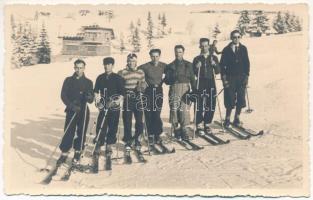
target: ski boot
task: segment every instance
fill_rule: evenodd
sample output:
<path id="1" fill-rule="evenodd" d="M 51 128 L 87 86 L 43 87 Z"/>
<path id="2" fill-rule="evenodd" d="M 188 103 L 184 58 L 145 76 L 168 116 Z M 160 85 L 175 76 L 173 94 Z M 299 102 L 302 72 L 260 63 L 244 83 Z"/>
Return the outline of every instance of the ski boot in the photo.
<path id="1" fill-rule="evenodd" d="M 189 136 L 187 130 L 186 129 L 182 129 L 181 132 L 181 139 L 185 141 L 188 141 L 189 140 Z"/>
<path id="2" fill-rule="evenodd" d="M 125 163 L 127 164 L 131 164 L 132 162 L 131 155 L 130 154 L 131 148 L 131 144 L 130 143 L 126 143 L 125 148 Z"/>
<path id="3" fill-rule="evenodd" d="M 241 127 L 242 126 L 242 122 L 240 121 L 239 117 L 235 117 L 233 123 L 234 126 L 237 127 Z"/>
<path id="4" fill-rule="evenodd" d="M 226 118 L 224 122 L 223 123 L 223 127 L 228 128 L 230 125 L 230 120 Z"/>

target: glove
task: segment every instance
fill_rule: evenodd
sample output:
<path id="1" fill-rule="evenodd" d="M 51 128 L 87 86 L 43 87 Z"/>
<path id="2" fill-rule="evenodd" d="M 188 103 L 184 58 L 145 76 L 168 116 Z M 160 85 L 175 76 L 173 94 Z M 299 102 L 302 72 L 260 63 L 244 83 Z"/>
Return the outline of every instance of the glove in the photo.
<path id="1" fill-rule="evenodd" d="M 91 93 L 89 92 L 85 94 L 84 98 L 88 103 L 92 103 L 94 98 L 94 95 Z"/>
<path id="2" fill-rule="evenodd" d="M 198 70 L 201 66 L 201 61 L 198 61 L 196 65 L 196 67 Z"/>
<path id="3" fill-rule="evenodd" d="M 224 88 L 228 88 L 229 86 L 229 81 L 228 83 L 226 75 L 223 75 L 222 78 L 223 86 Z"/>
<path id="4" fill-rule="evenodd" d="M 143 93 L 145 89 L 147 86 L 146 82 L 144 80 L 143 82 L 139 82 L 136 88 L 136 92 L 137 91 L 141 93 Z"/>
<path id="5" fill-rule="evenodd" d="M 119 107 L 120 103 L 119 101 L 115 100 L 111 101 L 110 101 L 108 105 L 109 108 L 115 108 Z"/>
<path id="6" fill-rule="evenodd" d="M 70 110 L 76 113 L 79 113 L 81 109 L 80 106 L 73 104 L 72 103 L 69 107 Z"/>
<path id="7" fill-rule="evenodd" d="M 246 88 L 248 84 L 249 77 L 250 76 L 246 75 L 245 76 L 243 79 L 243 84 Z"/>

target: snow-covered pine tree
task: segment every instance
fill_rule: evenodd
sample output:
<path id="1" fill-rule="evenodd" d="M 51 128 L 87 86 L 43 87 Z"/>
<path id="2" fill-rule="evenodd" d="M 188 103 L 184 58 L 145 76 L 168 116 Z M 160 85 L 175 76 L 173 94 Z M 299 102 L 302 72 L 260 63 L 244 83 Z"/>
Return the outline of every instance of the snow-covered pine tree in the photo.
<path id="1" fill-rule="evenodd" d="M 38 46 L 37 51 L 37 55 L 38 63 L 46 64 L 50 63 L 51 57 L 51 51 L 48 39 L 47 32 L 43 23 L 41 31 L 39 38 Z"/>
<path id="2" fill-rule="evenodd" d="M 295 18 L 295 31 L 302 31 L 302 25 L 300 20 L 298 16 L 296 17 Z"/>
<path id="3" fill-rule="evenodd" d="M 122 55 L 123 53 L 126 48 L 125 49 L 124 36 L 122 32 L 120 35 L 120 51 Z"/>
<path id="4" fill-rule="evenodd" d="M 255 16 L 252 21 L 251 23 L 257 27 L 257 30 L 259 30 L 263 33 L 265 33 L 268 29 L 269 31 L 269 24 L 268 22 L 269 20 L 266 15 L 262 10 L 258 10 L 255 15 Z"/>
<path id="5" fill-rule="evenodd" d="M 141 47 L 140 40 L 139 31 L 138 27 L 135 27 L 135 28 L 132 39 L 131 44 L 133 47 L 133 52 L 140 52 Z"/>
<path id="6" fill-rule="evenodd" d="M 280 10 L 277 14 L 277 15 L 273 22 L 273 27 L 279 35 L 280 34 L 287 33 L 288 29 L 287 31 L 287 26 L 285 18 L 283 17 L 281 12 Z"/>
<path id="7" fill-rule="evenodd" d="M 250 20 L 251 22 L 248 11 L 246 10 L 244 10 L 240 12 L 240 16 L 237 22 L 237 29 L 242 33 L 240 34 L 245 35 L 248 30 L 249 24 L 250 26 Z"/>
<path id="8" fill-rule="evenodd" d="M 27 28 L 26 29 L 27 24 L 24 28 L 23 32 L 19 40 L 20 49 L 19 50 L 19 61 L 22 67 L 23 66 L 27 66 L 31 65 L 31 54 L 30 49 L 31 47 L 30 42 L 31 44 Z"/>
<path id="9" fill-rule="evenodd" d="M 37 40 L 37 35 L 31 27 L 30 26 L 28 33 L 29 46 L 30 60 L 30 65 L 34 65 L 38 63 L 37 54 L 38 49 Z"/>
<path id="10" fill-rule="evenodd" d="M 162 18 L 161 19 L 161 15 L 159 12 L 158 16 L 157 29 L 156 37 L 158 38 L 162 38 L 163 37 L 162 30 L 162 26 L 161 22 Z"/>
<path id="11" fill-rule="evenodd" d="M 285 11 L 284 17 L 286 25 L 287 32 L 293 32 L 294 30 L 294 26 L 292 24 L 292 17 L 289 11 L 287 11 L 286 13 Z"/>
<path id="12" fill-rule="evenodd" d="M 147 25 L 148 23 L 147 28 L 146 38 L 148 42 L 148 49 L 151 49 L 153 46 L 152 40 L 153 38 L 153 23 L 151 15 L 151 14 L 150 10 L 148 13 L 147 22 L 148 20 Z"/>
<path id="13" fill-rule="evenodd" d="M 166 33 L 165 29 L 167 25 L 167 21 L 165 13 L 163 13 L 161 21 L 162 29 L 162 35 L 166 35 Z"/>

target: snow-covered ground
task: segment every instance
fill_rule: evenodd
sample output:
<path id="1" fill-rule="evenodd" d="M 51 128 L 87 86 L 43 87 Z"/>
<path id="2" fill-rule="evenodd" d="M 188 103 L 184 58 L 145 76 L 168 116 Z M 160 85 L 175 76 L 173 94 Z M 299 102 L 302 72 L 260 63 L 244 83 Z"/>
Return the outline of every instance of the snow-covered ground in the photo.
<path id="1" fill-rule="evenodd" d="M 130 191 L 134 194 L 152 193 L 157 194 L 175 194 L 179 193 L 200 194 L 220 194 L 227 189 L 229 194 L 256 194 L 261 193 L 265 194 L 274 189 L 276 195 L 282 195 L 287 193 L 302 194 L 304 189 L 308 187 L 308 156 L 304 156 L 308 151 L 308 59 L 306 34 L 302 33 L 270 36 L 259 38 L 246 38 L 241 41 L 248 47 L 251 64 L 251 73 L 249 83 L 249 94 L 251 107 L 255 110 L 250 114 L 242 113 L 242 119 L 246 126 L 257 130 L 264 129 L 266 135 L 243 141 L 238 140 L 226 133 L 220 133 L 218 129 L 214 129 L 221 138 L 231 140 L 230 144 L 219 146 L 211 146 L 199 138 L 195 139 L 195 143 L 205 146 L 204 150 L 193 152 L 187 151 L 173 142 L 166 145 L 176 147 L 176 154 L 156 156 L 145 156 L 149 160 L 147 164 L 134 163 L 130 165 L 124 165 L 122 160 L 113 161 L 113 172 L 102 171 L 104 165 L 102 157 L 100 161 L 100 171 L 98 175 L 90 174 L 74 173 L 68 182 L 61 182 L 58 175 L 48 186 L 44 186 L 39 183 L 46 174 L 37 170 L 44 166 L 47 159 L 63 135 L 64 115 L 64 107 L 60 98 L 60 91 L 64 78 L 73 74 L 73 61 L 63 62 L 55 62 L 48 65 L 37 65 L 20 69 L 7 69 L 5 75 L 6 80 L 5 93 L 6 97 L 5 118 L 6 122 L 5 131 L 5 182 L 6 192 L 13 193 L 56 194 L 60 193 L 75 194 L 80 194 L 92 192 L 100 194 L 109 192 L 122 194 Z M 176 33 L 170 37 L 156 41 L 155 45 L 162 49 L 161 61 L 169 62 L 174 59 L 173 48 L 175 44 L 182 42 L 186 48 L 185 59 L 190 60 L 199 53 L 198 46 L 186 35 L 179 37 Z M 86 76 L 93 80 L 103 71 L 102 62 L 103 57 L 90 57 L 85 59 L 86 63 Z M 164 87 L 165 99 L 162 115 L 165 131 L 169 132 L 167 95 L 169 87 Z M 126 54 L 116 53 L 112 55 L 116 60 L 115 72 L 125 67 Z M 139 65 L 150 60 L 147 52 L 142 51 L 139 55 Z M 94 105 L 90 105 L 92 113 L 90 124 L 96 119 L 97 111 Z M 222 49 L 229 41 L 225 41 L 218 44 L 218 48 Z M 224 116 L 223 100 L 221 94 L 222 115 Z M 122 146 L 120 145 L 119 156 L 122 156 Z M 217 110 L 215 119 L 219 120 L 219 114 Z M 121 123 L 120 132 L 122 138 L 123 128 Z M 223 88 L 219 80 L 218 89 Z M 87 157 L 84 162 L 89 162 Z"/>

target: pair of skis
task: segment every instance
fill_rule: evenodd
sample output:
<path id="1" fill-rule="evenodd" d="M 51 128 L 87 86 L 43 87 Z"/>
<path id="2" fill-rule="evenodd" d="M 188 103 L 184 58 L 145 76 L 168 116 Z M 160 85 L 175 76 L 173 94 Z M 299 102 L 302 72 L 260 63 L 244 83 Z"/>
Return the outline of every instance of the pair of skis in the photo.
<path id="1" fill-rule="evenodd" d="M 226 127 L 220 122 L 216 121 L 214 121 L 214 123 L 221 127 L 231 134 L 235 137 L 242 140 L 250 139 L 251 137 L 260 136 L 264 134 L 264 131 L 262 130 L 257 132 L 250 129 L 247 129 L 241 126 L 236 126 L 232 124 L 230 126 Z"/>
<path id="2" fill-rule="evenodd" d="M 227 144 L 231 141 L 230 140 L 226 140 L 226 141 L 214 135 L 211 131 L 207 131 L 200 129 L 196 131 L 198 137 L 202 138 L 203 139 L 209 143 L 214 146 L 218 145 L 222 145 Z"/>
<path id="3" fill-rule="evenodd" d="M 137 158 L 138 162 L 143 163 L 147 163 L 147 161 L 144 157 L 143 154 L 140 149 L 135 148 L 134 151 Z M 131 153 L 130 155 L 131 150 L 126 150 L 125 153 L 125 164 L 132 164 L 132 160 Z"/>
<path id="4" fill-rule="evenodd" d="M 151 144 L 150 145 L 150 149 L 155 155 L 170 154 L 174 153 L 176 152 L 175 148 L 170 149 L 161 142 L 157 142 L 159 143 Z M 155 147 L 158 146 L 159 148 Z M 161 150 L 159 150 L 160 147 Z"/>

